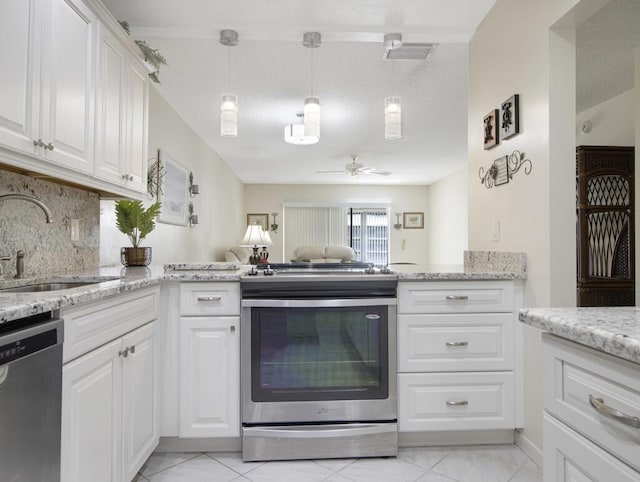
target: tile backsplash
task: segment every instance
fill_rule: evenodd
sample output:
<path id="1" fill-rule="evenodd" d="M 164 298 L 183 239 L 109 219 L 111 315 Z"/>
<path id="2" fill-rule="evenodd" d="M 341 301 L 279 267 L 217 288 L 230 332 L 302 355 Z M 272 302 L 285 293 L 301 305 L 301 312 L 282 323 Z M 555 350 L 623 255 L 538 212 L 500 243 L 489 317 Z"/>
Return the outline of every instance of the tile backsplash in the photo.
<path id="1" fill-rule="evenodd" d="M 25 272 L 27 276 L 54 273 L 69 273 L 77 271 L 96 269 L 99 265 L 100 219 L 100 200 L 98 194 L 8 171 L 0 170 L 0 195 L 16 193 L 34 196 L 45 204 L 52 211 L 53 223 L 48 224 L 43 211 L 36 205 L 30 202 L 21 200 L 12 200 L 0 201 L 0 256 L 10 256 L 11 260 L 2 262 L 5 280 L 11 278 L 16 274 L 16 251 L 25 250 Z M 73 219 L 78 220 L 78 241 L 72 241 L 71 228 Z"/>

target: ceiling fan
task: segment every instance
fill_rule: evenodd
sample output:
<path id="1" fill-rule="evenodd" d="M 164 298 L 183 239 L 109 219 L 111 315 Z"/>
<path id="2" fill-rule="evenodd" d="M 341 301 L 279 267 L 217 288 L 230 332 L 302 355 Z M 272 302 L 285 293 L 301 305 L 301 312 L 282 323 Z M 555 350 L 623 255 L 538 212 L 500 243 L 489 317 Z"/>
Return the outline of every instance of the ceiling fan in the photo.
<path id="1" fill-rule="evenodd" d="M 351 156 L 352 162 L 345 165 L 343 170 L 317 171 L 314 172 L 319 173 L 346 173 L 352 176 L 356 176 L 360 174 L 373 174 L 387 176 L 392 173 L 389 171 L 380 171 L 373 167 L 365 166 L 361 163 L 357 162 L 357 155 Z"/>

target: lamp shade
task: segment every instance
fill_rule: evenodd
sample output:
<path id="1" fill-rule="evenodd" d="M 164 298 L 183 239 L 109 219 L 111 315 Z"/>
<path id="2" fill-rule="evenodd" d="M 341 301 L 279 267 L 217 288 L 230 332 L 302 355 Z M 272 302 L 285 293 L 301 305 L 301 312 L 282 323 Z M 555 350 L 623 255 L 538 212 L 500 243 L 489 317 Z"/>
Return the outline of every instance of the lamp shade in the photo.
<path id="1" fill-rule="evenodd" d="M 247 246 L 251 247 L 258 246 L 270 246 L 273 244 L 267 231 L 263 230 L 262 226 L 257 224 L 253 224 L 248 226 L 244 237 L 241 242 L 241 246 Z"/>
<path id="2" fill-rule="evenodd" d="M 316 97 L 308 97 L 305 99 L 304 110 L 304 137 L 320 138 L 320 100 Z"/>
<path id="3" fill-rule="evenodd" d="M 402 137 L 401 114 L 401 102 L 400 97 L 394 96 L 385 98 L 385 139 L 399 139 Z"/>
<path id="4" fill-rule="evenodd" d="M 230 94 L 225 94 L 221 96 L 220 113 L 220 133 L 222 137 L 237 137 L 238 127 L 238 101 L 237 96 Z"/>

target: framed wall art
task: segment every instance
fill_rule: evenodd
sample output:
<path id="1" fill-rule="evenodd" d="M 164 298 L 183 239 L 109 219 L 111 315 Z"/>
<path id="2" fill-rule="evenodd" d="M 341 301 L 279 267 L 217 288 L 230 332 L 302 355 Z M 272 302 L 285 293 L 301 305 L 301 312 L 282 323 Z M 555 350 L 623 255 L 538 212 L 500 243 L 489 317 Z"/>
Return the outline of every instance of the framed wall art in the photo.
<path id="1" fill-rule="evenodd" d="M 507 139 L 519 133 L 520 129 L 519 120 L 519 94 L 515 94 L 501 104 L 499 124 L 499 134 L 501 139 Z"/>
<path id="2" fill-rule="evenodd" d="M 424 229 L 424 212 L 403 212 L 403 223 L 405 229 Z"/>
<path id="3" fill-rule="evenodd" d="M 484 117 L 484 149 L 490 149 L 498 145 L 499 141 L 498 119 L 499 113 L 498 109 L 495 109 Z"/>
<path id="4" fill-rule="evenodd" d="M 158 192 L 158 200 L 161 204 L 161 210 L 157 220 L 162 223 L 187 226 L 188 222 L 188 197 L 189 171 L 183 166 L 164 151 L 159 150 L 158 154 L 158 158 L 164 172 L 162 179 L 161 187 Z"/>
<path id="5" fill-rule="evenodd" d="M 268 214 L 257 214 L 247 214 L 247 225 L 256 224 L 261 226 L 263 230 L 269 230 Z"/>

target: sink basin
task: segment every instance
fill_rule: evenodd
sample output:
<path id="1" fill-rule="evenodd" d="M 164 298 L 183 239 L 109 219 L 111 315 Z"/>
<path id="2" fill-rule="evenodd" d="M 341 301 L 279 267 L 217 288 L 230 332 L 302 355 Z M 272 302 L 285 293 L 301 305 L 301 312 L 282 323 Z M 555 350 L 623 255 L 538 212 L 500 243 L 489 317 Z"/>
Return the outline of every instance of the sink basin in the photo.
<path id="1" fill-rule="evenodd" d="M 0 290 L 0 292 L 21 293 L 42 292 L 55 291 L 79 287 L 98 283 L 101 281 L 94 281 L 88 282 L 49 282 L 3 289 Z"/>

